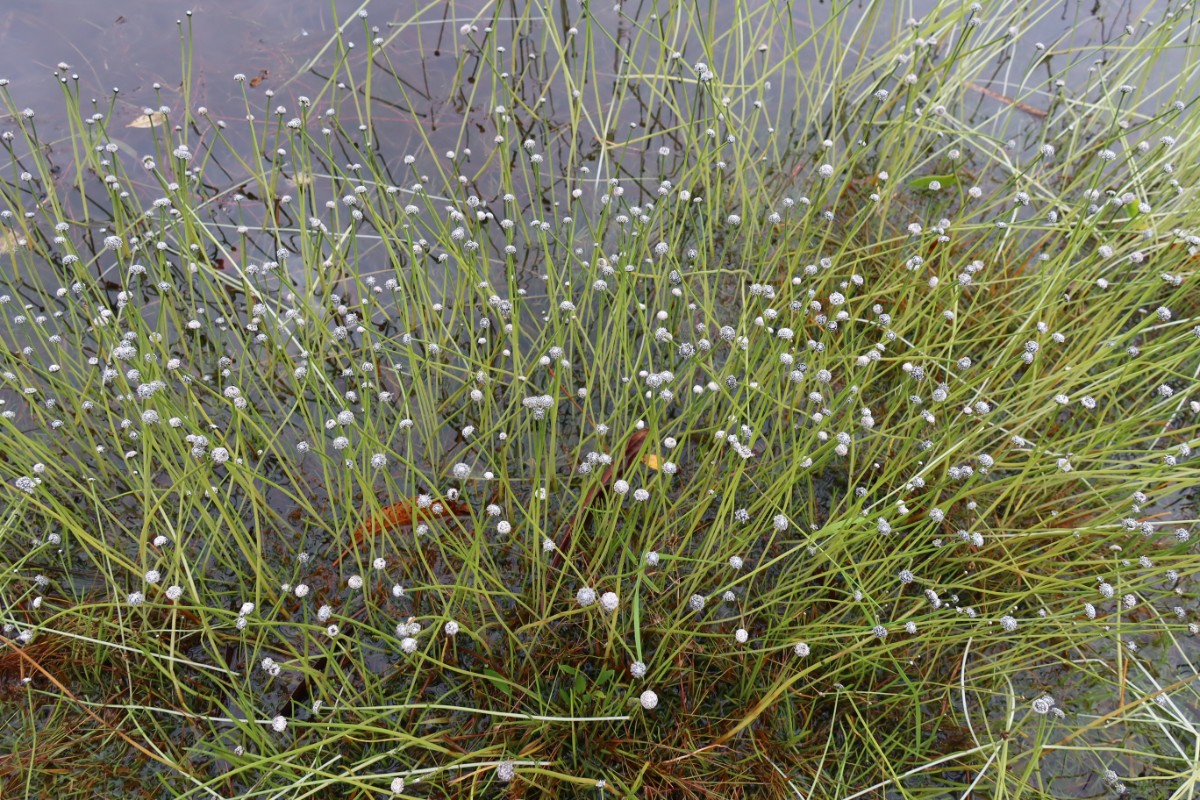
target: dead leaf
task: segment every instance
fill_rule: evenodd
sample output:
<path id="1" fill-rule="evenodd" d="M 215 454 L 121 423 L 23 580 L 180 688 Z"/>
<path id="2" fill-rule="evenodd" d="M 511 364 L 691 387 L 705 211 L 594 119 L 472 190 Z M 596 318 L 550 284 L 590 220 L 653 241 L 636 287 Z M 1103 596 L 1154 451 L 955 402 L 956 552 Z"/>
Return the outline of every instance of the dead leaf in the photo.
<path id="1" fill-rule="evenodd" d="M 638 460 L 648 437 L 648 431 L 643 429 L 635 432 L 628 440 L 620 464 L 615 460 L 605 470 L 598 485 L 593 486 L 584 499 L 575 518 L 567 524 L 551 562 L 556 569 L 561 564 L 564 552 L 568 549 L 573 531 L 577 524 L 582 521 L 583 515 L 587 513 L 601 490 L 613 482 L 618 466 L 623 474 Z"/>
<path id="2" fill-rule="evenodd" d="M 453 516 L 465 516 L 470 514 L 470 508 L 465 502 L 442 499 L 436 500 L 427 508 L 421 508 L 415 499 L 407 499 L 385 506 L 362 522 L 355 530 L 353 536 L 353 544 L 339 558 L 335 566 L 355 547 L 362 544 L 365 537 L 411 525 L 416 521 L 424 521 Z"/>
<path id="3" fill-rule="evenodd" d="M 0 236 L 0 255 L 6 255 L 15 251 L 20 247 L 20 240 L 15 230 L 11 229 L 6 229 Z"/>
<path id="4" fill-rule="evenodd" d="M 1008 105 L 1029 115 L 1039 119 L 1045 119 L 1049 114 L 1045 111 L 997 92 L 985 86 L 978 85 L 973 83 L 968 83 L 967 86 L 971 89 L 1000 102 Z"/>
<path id="5" fill-rule="evenodd" d="M 470 515 L 470 507 L 463 501 L 436 500 L 427 508 L 421 508 L 414 499 L 407 499 L 384 507 L 377 514 L 362 523 L 356 531 L 356 538 L 360 539 L 367 534 L 376 534 L 399 527 L 413 524 L 414 520 L 418 521 L 429 520 L 441 517 Z"/>
<path id="6" fill-rule="evenodd" d="M 127 124 L 126 128 L 133 128 L 148 129 L 166 123 L 166 115 L 159 111 L 154 111 L 148 114 L 143 113 Z"/>

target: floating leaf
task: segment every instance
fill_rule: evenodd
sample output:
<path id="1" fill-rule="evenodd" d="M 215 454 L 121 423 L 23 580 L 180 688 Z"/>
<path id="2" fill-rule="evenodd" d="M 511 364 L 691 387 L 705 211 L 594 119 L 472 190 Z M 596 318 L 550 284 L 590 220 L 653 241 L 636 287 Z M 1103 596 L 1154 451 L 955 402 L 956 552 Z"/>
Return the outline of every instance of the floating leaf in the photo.
<path id="1" fill-rule="evenodd" d="M 110 143 L 116 146 L 119 150 L 127 155 L 132 159 L 140 161 L 141 157 L 138 152 L 128 143 L 114 136 L 109 136 L 108 138 Z"/>
<path id="2" fill-rule="evenodd" d="M 17 250 L 20 244 L 20 240 L 15 230 L 7 229 L 0 233 L 0 255 L 6 255 Z"/>
<path id="3" fill-rule="evenodd" d="M 429 520 L 440 517 L 469 515 L 470 507 L 464 502 L 441 500 L 436 500 L 427 508 L 421 508 L 414 499 L 406 499 L 384 507 L 361 524 L 355 531 L 355 539 L 358 543 L 365 535 L 374 534 L 413 524 L 414 520 Z"/>
<path id="4" fill-rule="evenodd" d="M 470 507 L 464 502 L 441 499 L 433 501 L 428 508 L 421 508 L 415 499 L 406 499 L 384 507 L 363 521 L 354 531 L 352 545 L 337 559 L 336 565 L 368 536 L 411 525 L 416 521 L 425 521 L 443 517 L 470 515 Z"/>
<path id="5" fill-rule="evenodd" d="M 149 129 L 164 124 L 167 118 L 165 114 L 159 111 L 154 111 L 147 114 L 143 113 L 130 122 L 126 127 L 131 128 Z"/>
<path id="6" fill-rule="evenodd" d="M 1048 112 L 1041 109 L 1019 101 L 995 91 L 985 86 L 979 85 L 972 83 L 968 83 L 967 87 L 984 95 L 1012 107 L 1038 119 L 1043 119 L 1048 116 Z"/>
<path id="7" fill-rule="evenodd" d="M 921 190 L 929 189 L 932 183 L 936 181 L 940 184 L 941 188 L 946 188 L 958 184 L 958 177 L 954 174 L 946 174 L 944 175 L 933 175 L 915 179 L 909 182 L 909 186 L 914 189 Z"/>

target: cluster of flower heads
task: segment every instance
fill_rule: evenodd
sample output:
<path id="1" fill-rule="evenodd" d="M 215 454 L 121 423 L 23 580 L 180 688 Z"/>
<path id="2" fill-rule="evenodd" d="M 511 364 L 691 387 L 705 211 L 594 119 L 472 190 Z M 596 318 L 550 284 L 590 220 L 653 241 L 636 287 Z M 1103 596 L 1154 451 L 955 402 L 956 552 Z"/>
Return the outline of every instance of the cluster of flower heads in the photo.
<path id="1" fill-rule="evenodd" d="M 625 630 L 633 589 L 615 565 L 590 563 L 586 549 L 559 540 L 561 529 L 524 512 L 540 501 L 585 495 L 612 471 L 611 483 L 599 487 L 624 508 L 670 509 L 691 474 L 750 474 L 754 480 L 702 488 L 710 495 L 728 494 L 738 510 L 714 520 L 719 531 L 731 520 L 748 529 L 736 555 L 668 544 L 672 520 L 664 515 L 641 521 L 631 553 L 643 552 L 638 569 L 670 571 L 680 630 L 717 631 L 736 654 L 761 646 L 767 652 L 803 659 L 852 635 L 872 647 L 893 648 L 900 629 L 910 636 L 937 625 L 993 626 L 1007 636 L 1063 611 L 976 609 L 971 586 L 937 587 L 937 558 L 977 553 L 1007 536 L 988 525 L 974 502 L 939 500 L 938 491 L 969 494 L 1034 460 L 1046 472 L 1073 473 L 1088 455 L 1059 452 L 1028 430 L 1008 433 L 1004 391 L 968 381 L 970 371 L 1015 364 L 1017 368 L 1050 368 L 1068 345 L 1068 336 L 1041 320 L 1021 329 L 1000 356 L 965 353 L 955 340 L 934 357 L 927 342 L 905 342 L 902 314 L 875 291 L 881 279 L 832 255 L 815 255 L 788 280 L 769 273 L 743 285 L 743 299 L 727 309 L 704 309 L 694 299 L 701 281 L 695 268 L 716 254 L 645 235 L 669 221 L 669 200 L 707 208 L 700 191 L 663 178 L 648 190 L 615 180 L 603 186 L 599 202 L 617 227 L 592 256 L 576 248 L 567 268 L 533 294 L 547 297 L 536 316 L 545 327 L 534 353 L 514 348 L 514 318 L 534 306 L 524 287 L 505 295 L 483 280 L 471 301 L 429 303 L 428 314 L 462 317 L 452 335 L 402 333 L 389 342 L 371 336 L 373 326 L 399 318 L 393 303 L 415 287 L 402 268 L 382 282 L 363 275 L 361 296 L 330 292 L 314 311 L 299 292 L 270 291 L 233 313 L 219 303 L 185 304 L 169 266 L 200 270 L 204 254 L 169 239 L 103 232 L 101 258 L 109 259 L 124 282 L 111 309 L 95 303 L 83 278 L 55 294 L 77 304 L 71 312 L 108 335 L 109 346 L 89 358 L 81 376 L 105 393 L 79 403 L 80 414 L 110 415 L 117 442 L 97 445 L 98 455 L 112 448 L 133 465 L 150 437 L 177 436 L 176 448 L 194 462 L 210 465 L 213 484 L 264 455 L 233 433 L 244 422 L 271 431 L 269 391 L 235 364 L 242 352 L 218 356 L 210 366 L 172 349 L 175 342 L 202 335 L 295 350 L 294 366 L 282 375 L 300 395 L 310 392 L 335 396 L 326 417 L 306 429 L 293 448 L 301 459 L 316 451 L 353 474 L 361 459 L 373 469 L 363 486 L 414 462 L 404 448 L 379 440 L 379 430 L 410 434 L 423 416 L 404 409 L 421 404 L 410 384 L 430 378 L 420 370 L 432 364 L 462 371 L 463 408 L 443 416 L 470 420 L 451 424 L 459 450 L 436 475 L 449 475 L 462 485 L 415 493 L 412 527 L 418 540 L 443 532 L 438 523 L 463 496 L 478 504 L 490 495 L 473 486 L 502 478 L 533 486 L 525 496 L 505 500 L 516 509 L 489 502 L 483 513 L 496 524 L 475 532 L 489 541 L 509 542 L 530 531 L 539 569 L 567 557 L 589 580 L 574 590 L 574 605 L 563 614 L 582 630 Z M 423 183 L 378 188 L 350 169 L 347 184 L 324 205 L 326 216 L 309 215 L 304 234 L 317 243 L 345 225 L 343 213 L 358 224 L 379 205 L 397 212 L 405 245 L 401 266 L 457 262 L 470 268 L 497 226 L 504 241 L 500 253 L 511 258 L 521 253 L 520 231 L 528 231 L 525 250 L 540 253 L 547 236 L 570 230 L 575 218 L 545 219 L 539 209 L 522 214 L 517 198 L 508 193 L 490 200 L 472 193 L 444 207 L 444 233 L 421 221 L 439 214 Z M 790 608 L 783 625 L 753 611 L 769 559 L 751 545 L 755 537 L 785 544 L 810 565 L 781 575 L 807 574 L 831 538 L 866 529 L 865 546 L 901 554 L 909 566 L 888 571 L 887 588 L 838 587 L 837 610 L 806 632 Z M 505 445 L 516 447 L 504 425 L 535 439 L 542 433 L 504 413 L 494 426 L 480 409 L 524 410 L 531 419 L 555 425 L 571 419 L 572 409 L 608 391 L 635 410 L 603 406 L 608 422 L 591 421 L 594 440 L 581 433 L 556 487 L 530 475 L 519 459 L 505 460 Z M 349 596 L 320 605 L 310 577 L 278 588 L 314 620 L 325 638 L 342 642 L 355 619 L 334 606 L 364 601 L 389 568 L 389 560 L 379 556 L 369 562 L 377 574 L 352 572 L 336 588 Z M 590 371 L 577 368 L 587 355 L 562 332 L 580 324 L 598 338 L 615 328 L 610 305 L 617 296 L 633 296 L 628 310 L 637 323 L 638 363 L 593 363 Z M 747 487 L 771 486 L 762 476 L 787 475 L 786 485 L 835 473 L 849 477 L 846 516 L 819 524 L 789 495 L 755 497 Z M 466 610 L 450 608 L 440 617 L 403 616 L 385 641 L 414 668 L 434 653 L 430 634 L 440 629 L 446 644 L 476 633 Z M 940 216 L 907 223 L 908 248 L 896 264 L 931 297 L 942 283 L 927 252 L 956 238 L 956 220 Z M 51 430 L 68 425 L 57 361 L 45 365 L 46 382 L 5 361 L 4 384 L 51 419 Z M 149 291 L 159 292 L 179 311 L 180 328 L 167 338 L 122 327 Z M 813 202 L 805 196 L 762 211 L 760 220 L 745 208 L 720 209 L 712 218 L 733 231 L 764 222 L 777 227 L 807 211 Z M 1136 607 L 1144 600 L 1118 580 L 1098 578 L 1099 597 L 1083 604 L 1085 619 Z M 639 470 L 622 464 L 612 432 L 630 430 L 629 415 L 639 418 L 633 429 L 647 434 L 654 459 Z M 945 285 L 964 301 L 993 275 L 992 265 L 976 258 L 945 273 Z M 259 263 L 242 264 L 243 275 L 261 288 L 276 288 L 292 254 L 280 247 Z M 172 560 L 160 557 L 124 599 L 136 609 L 157 601 Z M 1043 398 L 1051 412 L 1095 412 L 1105 399 L 1098 388 L 1092 394 L 1058 391 Z M 871 482 L 887 440 L 896 444 L 896 459 L 909 458 L 898 487 L 879 487 Z M 52 322 L 23 308 L 10 319 L 17 330 L 56 346 Z M 629 686 L 629 703 L 651 713 L 670 703 L 670 684 L 647 688 Z M 46 465 L 38 462 L 11 480 L 21 498 L 47 493 Z M 846 172 L 826 140 L 814 181 L 814 193 Z M 201 160 L 184 141 L 169 149 L 180 175 L 197 177 Z M 1189 442 L 1163 443 L 1162 464 L 1173 467 L 1193 454 Z M 1118 523 L 1125 532 L 1152 538 L 1160 531 L 1154 522 L 1131 516 Z M 1108 206 L 1150 212 L 1150 205 L 1129 191 L 1108 197 Z M 179 200 L 163 196 L 152 201 L 145 214 L 174 220 Z M 169 398 L 207 391 L 190 414 L 172 413 Z M 1045 694 L 1031 701 L 1035 714 L 1064 717 L 1053 698 Z M 513 149 L 535 167 L 546 162 L 530 137 Z M 230 622 L 235 631 L 247 632 L 256 606 L 246 601 Z M 277 678 L 289 667 L 272 656 L 263 656 L 258 664 L 268 678 Z M 1148 392 L 1162 402 L 1191 389 L 1162 382 Z M 634 682 L 662 677 L 637 659 L 627 669 Z M 728 146 L 737 138 L 714 121 L 705 137 Z M 309 259 L 332 270 L 335 253 L 311 245 Z M 514 781 L 516 762 L 505 760 L 494 765 L 497 780 Z M 936 316 L 950 329 L 963 321 L 948 303 Z M 1038 202 L 1024 189 L 1014 192 L 1011 205 L 1023 210 Z M 309 101 L 301 99 L 303 114 L 286 124 L 291 132 L 306 129 Z M 693 69 L 701 84 L 717 80 L 710 66 L 698 62 Z M 1145 554 L 1120 569 L 1153 571 L 1153 560 Z M 890 176 L 879 170 L 870 200 L 878 202 Z M 276 733 L 286 733 L 289 718 L 278 714 L 265 721 Z M 881 372 L 902 391 L 894 397 L 878 390 Z M 179 584 L 169 584 L 161 593 L 172 604 L 185 595 Z M 1101 212 L 1103 196 L 1094 190 L 1086 197 L 1091 215 Z M 1141 265 L 1146 253 L 1126 247 L 1123 260 Z M 161 534 L 152 541 L 156 558 L 173 544 Z M 115 172 L 102 179 L 115 192 L 123 192 L 123 180 Z M 1164 325 L 1176 316 L 1166 304 L 1152 313 Z M 1190 538 L 1186 527 L 1164 536 L 1182 544 Z M 1104 261 L 1118 256 L 1107 242 L 1095 252 Z M 1130 338 L 1121 351 L 1135 359 L 1141 346 Z M 391 586 L 392 601 L 408 601 L 404 587 Z M 1137 491 L 1133 514 L 1139 515 L 1149 498 Z M 1039 156 L 1053 160 L 1057 151 L 1045 143 Z M 379 375 L 391 370 L 398 385 L 385 385 Z M 141 165 L 150 172 L 162 169 L 148 156 Z M 880 88 L 872 96 L 883 104 L 892 94 Z M 404 778 L 393 779 L 392 793 L 404 792 Z M 983 190 L 971 186 L 965 196 L 979 201 Z M 65 267 L 79 262 L 73 252 L 60 259 Z M 29 642 L 33 628 L 24 628 L 16 640 Z M 1118 155 L 1105 148 L 1098 157 L 1111 162 Z M 725 464 L 722 472 L 705 473 L 708 464 Z M 881 618 L 884 606 L 896 609 L 894 619 Z M 1195 236 L 1182 235 L 1189 248 L 1200 246 Z M 501 107 L 497 116 L 507 124 L 511 115 Z M 942 191 L 941 181 L 931 181 L 928 191 Z M 835 217 L 831 209 L 819 213 L 827 223 Z M 491 348 L 483 359 L 472 347 Z M 375 428 L 381 418 L 395 425 Z M 1095 282 L 1107 290 L 1110 277 Z"/>

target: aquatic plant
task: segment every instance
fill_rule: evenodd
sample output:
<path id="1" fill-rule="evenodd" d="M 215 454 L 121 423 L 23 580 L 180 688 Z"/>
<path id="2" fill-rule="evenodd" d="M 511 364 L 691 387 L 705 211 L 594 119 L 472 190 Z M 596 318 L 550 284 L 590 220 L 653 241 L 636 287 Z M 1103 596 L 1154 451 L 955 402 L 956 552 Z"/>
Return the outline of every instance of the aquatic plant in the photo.
<path id="1" fill-rule="evenodd" d="M 1185 795 L 1196 782 L 1195 550 L 1191 540 L 1200 345 L 1198 313 L 1194 8 L 1186 3 L 1095 42 L 1028 43 L 1023 26 L 1058 6 L 988 8 L 945 1 L 922 20 L 887 19 L 878 4 L 834 6 L 678 1 L 601 8 L 537 2 L 442 18 L 440 6 L 383 24 L 357 13 L 280 86 L 232 75 L 235 100 L 208 109 L 193 98 L 191 17 L 181 20 L 183 87 L 128 114 L 118 91 L 99 101 L 65 63 L 58 70 L 69 130 L 53 145 L 6 81 L 0 296 L 3 509 L 0 596 L 6 796 L 126 795 L 150 785 L 173 797 L 456 796 L 780 797 Z M 445 105 L 407 78 L 412 59 L 432 57 L 431 12 L 454 69 Z"/>

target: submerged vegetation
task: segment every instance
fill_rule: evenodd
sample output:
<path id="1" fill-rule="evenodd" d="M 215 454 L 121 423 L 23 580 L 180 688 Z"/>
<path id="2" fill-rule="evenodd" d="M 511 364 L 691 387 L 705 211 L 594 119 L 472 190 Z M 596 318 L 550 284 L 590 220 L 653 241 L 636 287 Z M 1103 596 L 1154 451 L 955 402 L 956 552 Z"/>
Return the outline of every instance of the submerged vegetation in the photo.
<path id="1" fill-rule="evenodd" d="M 182 84 L 130 109 L 118 91 L 99 99 L 64 63 L 58 69 L 69 132 L 53 142 L 5 80 L 0 255 L 0 546 L 0 796 L 765 798 L 1192 796 L 1200 777 L 1196 573 L 1192 512 L 1200 398 L 1197 55 L 1193 6 L 1170 3 L 1095 42 L 1030 42 L 1027 26 L 1062 7 L 944 2 L 919 21 L 889 16 L 883 6 L 657 0 L 603 7 L 542 1 L 470 12 L 436 3 L 393 21 L 355 13 L 293 78 L 269 82 L 228 74 L 242 100 L 207 109 L 195 100 L 190 17 L 181 20 Z M 454 66 L 437 97 L 413 77 L 412 57 Z"/>

